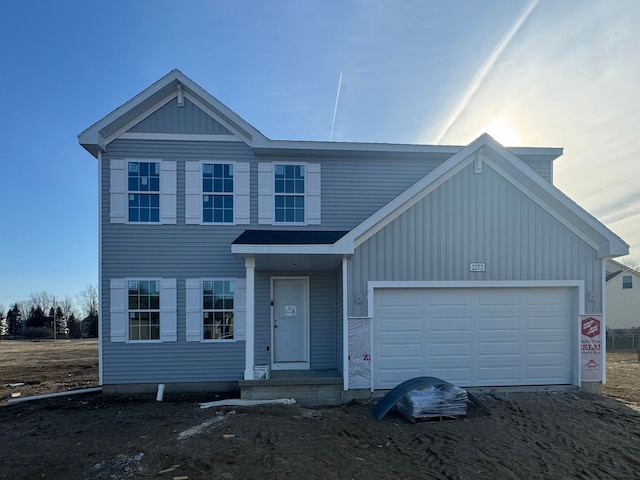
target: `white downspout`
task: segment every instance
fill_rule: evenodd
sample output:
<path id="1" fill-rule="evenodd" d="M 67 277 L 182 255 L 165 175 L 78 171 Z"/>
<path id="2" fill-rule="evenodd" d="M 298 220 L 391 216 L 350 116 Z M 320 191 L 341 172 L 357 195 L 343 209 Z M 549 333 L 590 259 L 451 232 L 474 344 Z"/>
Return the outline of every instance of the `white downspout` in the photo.
<path id="1" fill-rule="evenodd" d="M 246 329 L 245 352 L 245 361 L 244 380 L 254 380 L 254 370 L 255 330 L 255 293 L 255 257 L 245 257 L 246 279 Z"/>

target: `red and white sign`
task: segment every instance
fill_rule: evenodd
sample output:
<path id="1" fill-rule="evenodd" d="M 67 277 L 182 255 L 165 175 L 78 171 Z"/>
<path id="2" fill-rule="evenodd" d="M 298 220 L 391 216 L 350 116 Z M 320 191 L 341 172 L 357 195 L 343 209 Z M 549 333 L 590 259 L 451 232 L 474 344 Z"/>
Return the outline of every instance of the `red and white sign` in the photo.
<path id="1" fill-rule="evenodd" d="M 602 363 L 601 334 L 601 315 L 584 315 L 580 316 L 581 336 L 581 381 L 590 382 L 601 382 L 603 365 Z"/>

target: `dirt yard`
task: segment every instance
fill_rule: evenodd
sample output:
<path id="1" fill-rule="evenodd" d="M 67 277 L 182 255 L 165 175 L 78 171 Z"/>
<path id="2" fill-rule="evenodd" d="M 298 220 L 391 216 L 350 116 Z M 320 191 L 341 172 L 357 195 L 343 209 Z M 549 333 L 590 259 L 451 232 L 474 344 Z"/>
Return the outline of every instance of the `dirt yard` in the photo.
<path id="1" fill-rule="evenodd" d="M 95 342 L 26 343 L 0 342 L 0 439 L 0 479 L 279 479 L 283 478 L 318 479 L 621 479 L 640 478 L 640 414 L 632 408 L 640 408 L 640 367 L 635 354 L 610 354 L 605 397 L 576 392 L 485 395 L 481 397 L 494 413 L 491 417 L 471 406 L 467 419 L 411 424 L 393 410 L 380 423 L 371 416 L 371 404 L 352 404 L 331 408 L 304 408 L 297 405 L 200 409 L 199 403 L 219 399 L 213 394 L 188 397 L 167 396 L 163 402 L 155 402 L 155 396 L 115 399 L 92 393 L 6 405 L 7 396 L 20 392 L 23 396 L 93 386 L 97 383 L 97 347 Z M 26 383 L 17 387 L 3 386 L 10 383 Z"/>

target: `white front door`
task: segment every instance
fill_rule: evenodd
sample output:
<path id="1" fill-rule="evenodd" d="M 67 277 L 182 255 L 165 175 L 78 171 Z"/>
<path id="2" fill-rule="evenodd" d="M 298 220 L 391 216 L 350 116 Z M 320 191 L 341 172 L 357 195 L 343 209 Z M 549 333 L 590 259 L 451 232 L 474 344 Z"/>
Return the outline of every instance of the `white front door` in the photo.
<path id="1" fill-rule="evenodd" d="M 300 277 L 290 278 L 283 277 L 272 279 L 272 297 L 273 301 L 272 314 L 273 369 L 309 369 L 309 331 L 308 298 L 308 279 Z"/>

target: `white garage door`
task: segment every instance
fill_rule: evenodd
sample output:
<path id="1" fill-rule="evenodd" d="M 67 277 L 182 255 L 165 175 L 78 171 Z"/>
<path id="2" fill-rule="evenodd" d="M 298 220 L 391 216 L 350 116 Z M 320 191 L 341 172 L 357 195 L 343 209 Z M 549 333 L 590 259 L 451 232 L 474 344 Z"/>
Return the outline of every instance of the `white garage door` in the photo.
<path id="1" fill-rule="evenodd" d="M 573 367 L 572 345 L 574 334 L 571 329 L 573 288 L 418 288 L 412 289 L 402 288 L 376 289 L 374 293 L 373 348 L 373 380 L 375 389 L 391 389 L 404 380 L 419 376 L 434 376 L 460 386 L 493 386 L 571 384 Z"/>

